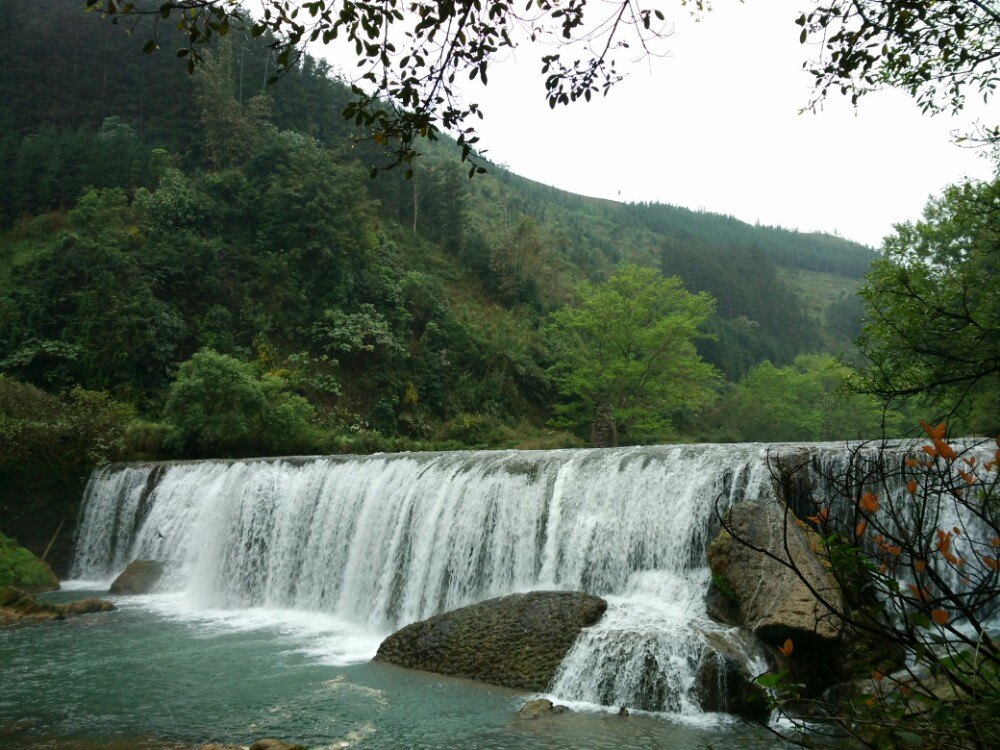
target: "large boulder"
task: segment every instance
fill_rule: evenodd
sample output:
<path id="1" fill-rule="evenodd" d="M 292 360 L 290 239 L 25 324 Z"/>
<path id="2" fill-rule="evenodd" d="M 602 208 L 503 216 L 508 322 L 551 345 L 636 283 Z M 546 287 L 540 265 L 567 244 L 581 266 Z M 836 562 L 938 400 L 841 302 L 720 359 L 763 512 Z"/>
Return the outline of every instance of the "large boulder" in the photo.
<path id="1" fill-rule="evenodd" d="M 148 560 L 133 560 L 126 568 L 112 583 L 109 589 L 109 593 L 116 594 L 141 594 L 148 593 L 158 581 L 163 572 L 163 565 L 159 562 Z"/>
<path id="2" fill-rule="evenodd" d="M 104 612 L 116 609 L 111 603 L 100 599 L 86 599 L 63 605 L 37 601 L 35 595 L 10 586 L 0 588 L 0 625 L 22 624 L 61 620 L 69 617 L 98 612 Z"/>
<path id="3" fill-rule="evenodd" d="M 819 554 L 819 536 L 798 521 L 789 508 L 774 502 L 736 504 L 726 515 L 724 528 L 708 548 L 708 560 L 713 576 L 707 599 L 709 614 L 720 621 L 745 628 L 772 649 L 771 655 L 779 670 L 786 670 L 811 693 L 818 694 L 845 677 L 845 653 L 850 641 L 844 622 L 846 607 L 842 591 Z M 792 642 L 791 651 L 782 652 L 787 640 Z M 797 573 L 778 560 L 792 563 Z"/>
<path id="4" fill-rule="evenodd" d="M 18 545 L 15 541 L 0 534 L 0 586 L 13 586 L 24 591 L 35 593 L 59 589 L 59 581 L 49 566 L 27 549 Z"/>
<path id="5" fill-rule="evenodd" d="M 725 528 L 709 546 L 708 559 L 713 577 L 713 590 L 709 596 L 710 611 L 716 616 L 748 629 L 764 642 L 779 647 L 789 638 L 794 641 L 835 643 L 839 640 L 843 624 L 836 612 L 843 612 L 845 606 L 840 589 L 816 551 L 817 536 L 799 525 L 791 511 L 775 503 L 741 503 L 732 507 L 725 517 Z M 793 563 L 801 577 L 777 560 Z M 816 593 L 830 606 L 823 605 Z"/>
<path id="6" fill-rule="evenodd" d="M 533 592 L 511 595 L 482 602 L 411 624 L 391 635 L 380 645 L 375 659 L 410 668 L 475 679 L 497 685 L 533 691 L 545 689 L 581 630 L 598 622 L 608 606 L 603 599 L 580 592 Z"/>

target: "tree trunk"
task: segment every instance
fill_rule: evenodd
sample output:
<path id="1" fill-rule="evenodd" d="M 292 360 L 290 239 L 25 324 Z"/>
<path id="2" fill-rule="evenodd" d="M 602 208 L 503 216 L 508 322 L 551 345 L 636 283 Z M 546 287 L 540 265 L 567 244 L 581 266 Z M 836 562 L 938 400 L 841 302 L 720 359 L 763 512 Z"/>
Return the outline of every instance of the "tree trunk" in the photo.
<path id="1" fill-rule="evenodd" d="M 616 447 L 618 443 L 617 427 L 611 404 L 605 401 L 599 405 L 594 419 L 591 425 L 591 436 L 590 441 L 594 447 Z"/>

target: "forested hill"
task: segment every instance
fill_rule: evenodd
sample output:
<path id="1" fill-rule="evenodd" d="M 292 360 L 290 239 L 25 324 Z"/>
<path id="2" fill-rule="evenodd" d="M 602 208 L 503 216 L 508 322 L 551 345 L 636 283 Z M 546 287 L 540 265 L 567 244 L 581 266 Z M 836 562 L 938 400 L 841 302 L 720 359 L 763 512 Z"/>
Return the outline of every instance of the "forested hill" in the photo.
<path id="1" fill-rule="evenodd" d="M 386 160 L 370 137 L 340 116 L 349 94 L 324 63 L 306 57 L 292 73 L 269 86 L 275 63 L 264 41 L 234 33 L 210 53 L 204 69 L 192 77 L 175 57 L 168 29 L 156 54 L 141 54 L 150 28 L 142 23 L 127 30 L 84 12 L 77 0 L 5 0 L 0 6 L 0 54 L 6 75 L 0 81 L 0 317 L 0 372 L 52 389 L 78 384 L 119 394 L 152 409 L 180 363 L 202 347 L 270 361 L 283 372 L 312 372 L 300 389 L 312 398 L 337 400 L 340 417 L 394 430 L 407 420 L 442 418 L 497 401 L 496 412 L 529 414 L 548 403 L 542 330 L 546 313 L 570 301 L 580 280 L 601 281 L 624 261 L 654 266 L 718 300 L 701 353 L 733 380 L 765 358 L 782 365 L 803 352 L 848 350 L 861 310 L 854 293 L 874 252 L 839 238 L 747 224 L 730 217 L 656 204 L 629 205 L 578 196 L 526 180 L 497 167 L 471 181 L 450 143 L 429 144 L 410 181 L 396 170 L 368 180 L 369 167 Z M 317 366 L 322 337 L 337 339 L 342 355 Z M 407 413 L 402 398 L 411 385 L 419 396 L 419 417 Z"/>

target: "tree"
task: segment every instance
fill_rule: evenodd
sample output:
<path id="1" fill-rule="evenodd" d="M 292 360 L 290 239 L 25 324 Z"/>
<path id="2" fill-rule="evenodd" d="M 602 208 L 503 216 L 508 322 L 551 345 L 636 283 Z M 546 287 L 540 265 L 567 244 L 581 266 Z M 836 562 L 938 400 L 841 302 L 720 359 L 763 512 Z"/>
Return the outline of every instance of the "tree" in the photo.
<path id="1" fill-rule="evenodd" d="M 1000 170 L 991 182 L 968 182 L 947 188 L 942 197 L 929 201 L 921 221 L 897 225 L 895 234 L 885 240 L 882 259 L 875 263 L 861 294 L 865 304 L 865 319 L 860 344 L 866 360 L 864 389 L 884 399 L 903 399 L 916 396 L 929 397 L 948 411 L 960 407 L 969 417 L 968 428 L 993 433 L 1000 431 L 1000 260 Z"/>
<path id="2" fill-rule="evenodd" d="M 700 406 L 713 397 L 712 386 L 718 374 L 698 356 L 693 343 L 700 337 L 699 327 L 713 311 L 714 302 L 708 294 L 692 294 L 684 290 L 679 277 L 665 278 L 655 269 L 624 265 L 600 287 L 585 283 L 578 289 L 579 303 L 552 313 L 550 326 L 554 363 L 549 371 L 559 390 L 570 402 L 556 409 L 565 424 L 587 422 L 609 406 L 620 431 L 650 432 L 670 429 L 672 413 Z"/>
<path id="3" fill-rule="evenodd" d="M 1000 650 L 994 629 L 1000 594 L 1000 449 L 1000 440 L 948 440 L 946 424 L 921 423 L 927 444 L 852 446 L 845 467 L 834 472 L 813 461 L 820 480 L 795 480 L 802 467 L 786 467 L 777 478 L 788 512 L 795 511 L 825 569 L 836 582 L 837 598 L 809 588 L 831 618 L 838 620 L 854 655 L 852 671 L 835 691 L 821 692 L 809 686 L 790 655 L 813 648 L 807 639 L 781 647 L 777 668 L 759 680 L 775 690 L 775 707 L 792 722 L 793 740 L 805 746 L 823 746 L 830 735 L 850 738 L 849 747 L 991 748 L 1000 745 Z M 900 225 L 886 243 L 862 293 L 866 309 L 861 344 L 869 365 L 863 375 L 866 389 L 883 398 L 933 399 L 968 418 L 954 425 L 1000 431 L 996 394 L 1000 364 L 1000 291 L 998 279 L 1000 180 L 956 184 L 928 205 L 922 221 Z M 736 536 L 738 541 L 792 570 L 803 583 L 810 573 L 789 555 L 774 554 Z M 823 718 L 806 726 L 803 715 Z"/>
<path id="4" fill-rule="evenodd" d="M 849 391 L 853 371 L 829 355 L 798 355 L 791 366 L 776 367 L 767 360 L 752 368 L 733 391 L 724 399 L 722 412 L 723 428 L 734 431 L 736 439 L 752 441 L 811 441 L 877 437 L 886 426 L 891 430 L 898 429 L 898 415 L 884 413 L 878 401 L 870 396 Z"/>
<path id="5" fill-rule="evenodd" d="M 286 383 L 282 378 L 270 375 L 258 377 L 251 365 L 210 350 L 203 350 L 181 365 L 167 396 L 164 411 L 166 421 L 174 427 L 181 449 L 185 454 L 210 457 L 256 455 L 301 451 L 310 447 L 312 436 L 309 421 L 313 409 L 305 399 L 289 392 Z"/>
<path id="6" fill-rule="evenodd" d="M 478 103 L 461 98 L 456 82 L 460 76 L 487 84 L 490 65 L 516 47 L 522 38 L 552 47 L 543 57 L 541 72 L 550 107 L 607 93 L 622 77 L 616 66 L 617 53 L 655 55 L 670 32 L 663 12 L 638 0 L 614 0 L 607 4 L 578 1 L 538 0 L 523 7 L 511 0 L 440 2 L 391 0 L 380 4 L 311 0 L 262 0 L 263 12 L 255 19 L 230 0 L 165 0 L 147 5 L 117 0 L 86 0 L 87 7 L 113 19 L 153 16 L 158 22 L 144 48 L 148 54 L 158 49 L 160 19 L 175 23 L 186 45 L 177 51 L 192 72 L 202 59 L 201 47 L 237 27 L 256 37 L 270 35 L 278 74 L 291 68 L 301 58 L 297 50 L 307 42 L 342 42 L 355 49 L 361 72 L 344 116 L 370 129 L 373 140 L 394 154 L 389 166 L 413 160 L 416 137 L 434 138 L 441 129 L 456 133 L 465 160 L 479 140 L 468 121 L 484 116 Z M 802 42 L 820 42 L 827 56 L 807 66 L 816 78 L 814 106 L 833 88 L 857 98 L 884 85 L 908 90 L 926 110 L 961 109 L 969 85 L 986 100 L 994 93 L 1000 61 L 1000 10 L 994 0 L 831 0 L 799 18 Z M 679 0 L 699 12 L 711 6 L 704 0 Z M 996 127 L 986 130 L 986 137 L 996 140 L 1000 134 Z M 484 168 L 472 165 L 469 176 Z"/>
<path id="7" fill-rule="evenodd" d="M 801 41 L 821 44 L 825 56 L 806 65 L 815 80 L 815 105 L 831 90 L 839 90 L 856 102 L 863 96 L 886 86 L 901 88 L 914 97 L 924 112 L 959 111 L 964 107 L 967 90 L 986 101 L 994 94 L 1000 69 L 1000 5 L 994 0 L 827 0 L 811 12 L 802 14 L 796 22 L 802 27 Z M 1000 127 L 987 125 L 981 136 L 992 141 L 1000 140 Z"/>

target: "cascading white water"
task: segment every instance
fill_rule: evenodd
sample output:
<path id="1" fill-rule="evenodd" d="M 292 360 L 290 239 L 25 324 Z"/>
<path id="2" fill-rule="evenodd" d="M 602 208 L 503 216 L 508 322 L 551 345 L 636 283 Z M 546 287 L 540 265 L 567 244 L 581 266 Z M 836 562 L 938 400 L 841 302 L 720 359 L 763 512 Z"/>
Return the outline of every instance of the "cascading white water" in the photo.
<path id="1" fill-rule="evenodd" d="M 86 492 L 73 575 L 89 579 L 108 578 L 135 558 L 163 560 L 169 567 L 164 588 L 182 590 L 205 606 L 264 606 L 322 610 L 383 632 L 430 615 L 490 597 L 529 589 L 574 589 L 608 596 L 611 607 L 599 630 L 589 635 L 609 671 L 622 657 L 637 662 L 614 679 L 613 696 L 605 683 L 559 690 L 566 698 L 677 710 L 698 710 L 690 692 L 702 647 L 695 625 L 704 618 L 705 547 L 713 527 L 716 497 L 722 505 L 771 493 L 762 445 L 648 447 L 605 450 L 523 452 L 511 451 L 204 462 L 110 467 L 96 472 Z M 658 643 L 651 678 L 644 648 Z M 650 702 L 650 679 L 658 680 L 656 701 Z M 578 684 L 565 670 L 560 684 Z"/>
<path id="2" fill-rule="evenodd" d="M 633 574 L 654 571 L 676 574 L 701 567 L 717 495 L 725 504 L 769 490 L 759 447 L 695 447 L 626 448 L 607 451 L 500 452 L 384 455 L 368 457 L 200 462 L 107 468 L 96 473 L 87 491 L 73 574 L 85 578 L 108 577 L 136 557 L 163 560 L 171 568 L 170 584 L 202 596 L 206 604 L 281 606 L 323 610 L 384 630 L 487 597 L 524 589 L 559 588 L 614 595 L 626 592 Z"/>
<path id="3" fill-rule="evenodd" d="M 78 537 L 74 576 L 89 579 L 110 578 L 136 557 L 166 562 L 165 590 L 180 591 L 203 607 L 265 607 L 323 611 L 381 633 L 443 611 L 510 592 L 537 589 L 581 590 L 607 597 L 610 609 L 599 624 L 583 632 L 556 676 L 551 690 L 561 699 L 687 713 L 699 711 L 694 691 L 697 668 L 707 651 L 706 637 L 723 629 L 708 619 L 703 598 L 708 579 L 704 550 L 716 526 L 715 512 L 743 499 L 766 499 L 774 493 L 766 445 L 695 445 L 564 451 L 498 451 L 194 462 L 109 467 L 95 472 L 87 489 Z M 829 469 L 846 454 L 843 445 L 811 446 L 814 464 Z"/>

